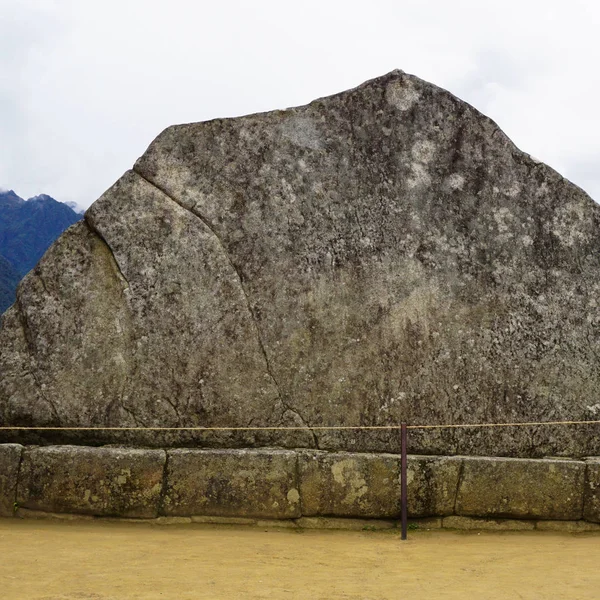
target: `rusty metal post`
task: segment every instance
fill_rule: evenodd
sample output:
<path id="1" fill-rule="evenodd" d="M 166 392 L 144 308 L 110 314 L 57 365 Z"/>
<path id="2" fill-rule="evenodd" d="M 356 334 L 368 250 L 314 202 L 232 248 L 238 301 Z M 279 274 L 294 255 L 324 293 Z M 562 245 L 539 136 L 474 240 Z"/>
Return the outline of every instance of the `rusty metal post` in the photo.
<path id="1" fill-rule="evenodd" d="M 402 423 L 401 426 L 401 540 L 407 540 L 407 517 L 408 513 L 407 508 L 407 427 L 406 423 Z"/>

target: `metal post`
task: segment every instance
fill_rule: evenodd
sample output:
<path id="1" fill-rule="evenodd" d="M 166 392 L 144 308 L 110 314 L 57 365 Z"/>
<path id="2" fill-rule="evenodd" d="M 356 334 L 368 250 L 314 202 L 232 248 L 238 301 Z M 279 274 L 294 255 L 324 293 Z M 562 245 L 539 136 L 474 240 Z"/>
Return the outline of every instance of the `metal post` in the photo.
<path id="1" fill-rule="evenodd" d="M 407 427 L 406 423 L 402 423 L 401 426 L 401 540 L 407 540 Z"/>

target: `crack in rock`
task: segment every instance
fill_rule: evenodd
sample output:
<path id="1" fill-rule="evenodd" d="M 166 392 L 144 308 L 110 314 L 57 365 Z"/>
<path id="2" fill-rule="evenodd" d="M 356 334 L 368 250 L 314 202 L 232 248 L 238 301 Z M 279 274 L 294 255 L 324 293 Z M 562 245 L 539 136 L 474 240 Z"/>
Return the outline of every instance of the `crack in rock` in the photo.
<path id="1" fill-rule="evenodd" d="M 84 219 L 85 224 L 92 233 L 95 234 L 106 247 L 112 258 L 111 264 L 112 262 L 117 277 L 124 285 L 124 289 L 129 289 L 130 285 L 128 280 L 125 276 L 120 266 L 116 256 L 112 248 L 103 235 L 92 221 L 91 216 L 90 218 L 86 212 Z"/>
<path id="2" fill-rule="evenodd" d="M 459 471 L 457 479 L 457 485 L 454 500 L 453 510 L 453 514 L 456 515 L 456 509 L 461 486 L 464 474 L 465 466 L 465 462 L 466 461 L 462 460 L 459 467 Z"/>
<path id="3" fill-rule="evenodd" d="M 150 185 L 159 191 L 176 204 L 199 219 L 205 226 L 218 242 L 226 259 L 236 275 L 247 306 L 248 312 L 252 321 L 256 334 L 259 347 L 265 362 L 267 372 L 275 387 L 279 399 L 282 405 L 286 410 L 296 414 L 304 426 L 311 434 L 316 448 L 319 448 L 317 436 L 305 419 L 294 409 L 289 406 L 284 400 L 283 394 L 271 366 L 262 337 L 260 329 L 253 310 L 251 301 L 243 284 L 243 276 L 233 261 L 223 241 L 212 226 L 204 216 L 197 212 L 186 207 L 164 189 L 141 173 L 134 166 L 133 172 Z"/>
<path id="4" fill-rule="evenodd" d="M 181 415 L 176 404 L 169 398 L 165 396 L 164 399 L 168 404 L 174 412 L 176 416 L 178 424 L 178 426 L 182 426 L 183 422 L 181 418 Z"/>
<path id="5" fill-rule="evenodd" d="M 137 427 L 146 427 L 149 426 L 145 423 L 139 418 L 137 416 L 130 408 L 125 406 L 122 400 L 119 403 L 119 407 L 126 413 L 131 417 Z"/>
<path id="6" fill-rule="evenodd" d="M 168 488 L 168 479 L 169 457 L 169 452 L 165 449 L 165 460 L 163 468 L 161 487 L 160 493 L 157 506 L 157 515 L 164 515 L 165 502 L 167 494 Z"/>

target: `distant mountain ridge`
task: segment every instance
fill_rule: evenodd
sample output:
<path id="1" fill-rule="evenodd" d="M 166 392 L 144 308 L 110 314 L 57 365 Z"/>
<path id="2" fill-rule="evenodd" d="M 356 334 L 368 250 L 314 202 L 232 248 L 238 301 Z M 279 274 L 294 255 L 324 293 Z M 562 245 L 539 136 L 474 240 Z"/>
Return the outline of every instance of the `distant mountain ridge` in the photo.
<path id="1" fill-rule="evenodd" d="M 50 196 L 42 194 L 26 200 L 17 195 L 13 190 L 0 191 L 0 314 L 15 301 L 16 287 L 21 278 L 34 267 L 48 248 L 64 230 L 81 219 L 82 215 L 66 204 L 59 202 Z"/>

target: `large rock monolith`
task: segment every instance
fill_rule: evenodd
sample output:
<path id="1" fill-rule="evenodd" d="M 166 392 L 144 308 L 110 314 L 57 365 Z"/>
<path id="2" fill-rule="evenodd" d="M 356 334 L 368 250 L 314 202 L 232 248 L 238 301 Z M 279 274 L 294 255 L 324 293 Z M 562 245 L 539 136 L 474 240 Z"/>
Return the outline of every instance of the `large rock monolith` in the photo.
<path id="1" fill-rule="evenodd" d="M 114 442 L 174 446 L 299 446 L 334 450 L 398 452 L 398 431 L 322 431 L 314 426 L 500 422 L 592 419 L 600 414 L 600 338 L 598 300 L 600 284 L 600 209 L 582 190 L 515 147 L 494 122 L 446 91 L 397 70 L 352 90 L 288 110 L 171 127 L 162 132 L 136 164 L 87 211 L 84 222 L 69 228 L 20 286 L 16 305 L 4 315 L 0 337 L 0 419 L 4 424 L 78 426 L 296 426 L 301 430 L 282 432 L 75 432 L 2 433 L 2 441 L 98 443 Z M 410 450 L 415 453 L 527 456 L 600 454 L 600 436 L 594 426 L 411 431 Z"/>

